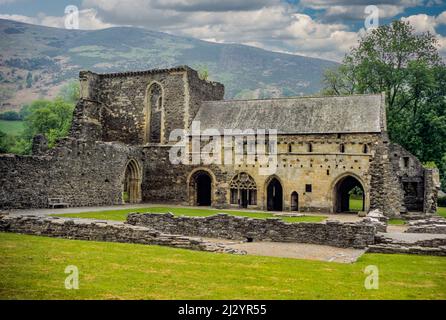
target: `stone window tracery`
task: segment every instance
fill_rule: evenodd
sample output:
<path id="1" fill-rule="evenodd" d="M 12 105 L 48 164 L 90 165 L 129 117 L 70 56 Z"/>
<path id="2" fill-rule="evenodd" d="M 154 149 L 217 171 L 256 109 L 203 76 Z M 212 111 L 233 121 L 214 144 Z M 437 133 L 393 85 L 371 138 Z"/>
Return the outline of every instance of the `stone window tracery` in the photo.
<path id="1" fill-rule="evenodd" d="M 255 182 L 253 178 L 249 174 L 245 173 L 240 173 L 235 176 L 232 180 L 230 184 L 231 199 L 231 204 L 237 204 L 245 208 L 248 205 L 256 205 L 257 201 L 257 187 Z"/>

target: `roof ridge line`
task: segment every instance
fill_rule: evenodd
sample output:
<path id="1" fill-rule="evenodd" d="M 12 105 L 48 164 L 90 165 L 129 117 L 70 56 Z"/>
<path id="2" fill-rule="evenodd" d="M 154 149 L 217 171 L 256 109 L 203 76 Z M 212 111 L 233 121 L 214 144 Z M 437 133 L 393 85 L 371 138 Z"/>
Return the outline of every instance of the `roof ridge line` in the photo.
<path id="1" fill-rule="evenodd" d="M 254 99 L 244 99 L 212 100 L 205 100 L 201 102 L 209 102 L 224 103 L 228 102 L 247 101 L 265 101 L 284 100 L 288 100 L 309 99 L 318 99 L 335 98 L 356 97 L 363 97 L 372 96 L 381 97 L 381 94 L 354 94 L 350 95 L 340 95 L 318 96 L 303 96 L 281 97 L 276 98 Z"/>

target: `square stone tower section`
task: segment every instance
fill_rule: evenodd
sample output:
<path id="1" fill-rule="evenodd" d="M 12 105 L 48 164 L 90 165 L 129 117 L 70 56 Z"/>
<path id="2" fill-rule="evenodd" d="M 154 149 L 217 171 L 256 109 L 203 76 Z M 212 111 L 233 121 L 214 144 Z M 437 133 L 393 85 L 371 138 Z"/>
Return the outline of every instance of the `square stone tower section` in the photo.
<path id="1" fill-rule="evenodd" d="M 186 66 L 167 69 L 156 69 L 147 71 L 106 74 L 98 74 L 88 71 L 81 71 L 80 76 L 81 97 L 74 114 L 71 136 L 81 139 L 111 142 L 120 142 L 130 145 L 165 145 L 169 143 L 169 137 L 171 132 L 176 129 L 188 129 L 203 101 L 209 101 L 222 100 L 224 96 L 224 86 L 219 83 L 207 81 L 200 79 L 196 71 Z"/>

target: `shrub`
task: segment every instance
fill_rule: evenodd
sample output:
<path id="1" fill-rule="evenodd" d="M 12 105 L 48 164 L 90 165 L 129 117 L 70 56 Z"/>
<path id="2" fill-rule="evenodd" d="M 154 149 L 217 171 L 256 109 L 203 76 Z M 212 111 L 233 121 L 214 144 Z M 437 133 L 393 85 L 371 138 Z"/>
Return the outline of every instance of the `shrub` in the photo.
<path id="1" fill-rule="evenodd" d="M 3 120 L 13 121 L 22 120 L 21 116 L 18 112 L 14 111 L 7 111 L 0 114 L 0 119 Z"/>

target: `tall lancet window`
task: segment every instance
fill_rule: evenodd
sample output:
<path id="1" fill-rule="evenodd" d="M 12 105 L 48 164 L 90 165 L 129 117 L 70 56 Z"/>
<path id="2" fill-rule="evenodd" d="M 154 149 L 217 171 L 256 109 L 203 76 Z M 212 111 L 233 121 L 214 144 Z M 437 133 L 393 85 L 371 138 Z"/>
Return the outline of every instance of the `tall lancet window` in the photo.
<path id="1" fill-rule="evenodd" d="M 161 141 L 162 120 L 163 100 L 162 90 L 161 85 L 157 83 L 153 83 L 147 90 L 147 99 L 146 97 L 147 105 L 147 134 L 146 139 L 148 143 L 160 143 Z"/>

